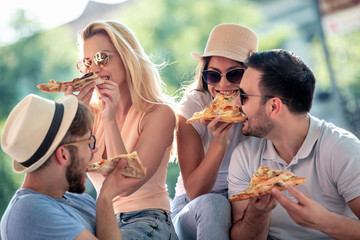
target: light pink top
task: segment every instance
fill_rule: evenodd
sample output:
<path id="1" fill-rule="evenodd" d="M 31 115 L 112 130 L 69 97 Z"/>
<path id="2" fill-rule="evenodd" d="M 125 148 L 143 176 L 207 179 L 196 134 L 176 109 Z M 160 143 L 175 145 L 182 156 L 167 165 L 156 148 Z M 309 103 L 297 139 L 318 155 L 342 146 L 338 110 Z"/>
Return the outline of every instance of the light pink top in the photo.
<path id="1" fill-rule="evenodd" d="M 126 197 L 117 197 L 113 199 L 114 210 L 116 214 L 121 213 L 153 208 L 162 209 L 168 211 L 170 211 L 169 197 L 166 184 L 166 178 L 168 163 L 170 155 L 171 145 L 166 150 L 158 169 L 152 177 L 140 188 L 132 194 Z M 141 126 L 141 122 L 146 113 L 137 111 L 134 107 L 131 107 L 122 128 L 121 135 L 126 149 L 128 153 L 133 152 L 142 131 Z M 93 162 L 101 160 L 102 156 L 105 151 L 104 130 L 100 115 L 96 115 L 93 132 L 97 141 L 98 151 L 94 154 L 94 158 Z M 101 174 L 93 173 L 87 173 L 94 186 L 98 195 L 104 178 Z"/>

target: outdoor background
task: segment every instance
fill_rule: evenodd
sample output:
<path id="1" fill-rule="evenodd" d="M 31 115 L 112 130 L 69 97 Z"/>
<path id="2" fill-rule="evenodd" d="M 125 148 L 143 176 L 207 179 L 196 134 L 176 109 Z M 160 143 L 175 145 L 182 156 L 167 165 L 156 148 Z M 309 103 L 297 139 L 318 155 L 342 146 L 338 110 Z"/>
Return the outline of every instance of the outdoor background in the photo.
<path id="1" fill-rule="evenodd" d="M 271 1 L 261 0 L 254 1 L 238 0 L 134 0 L 109 2 L 80 0 L 70 1 L 20 1 L 14 0 L 10 2 L 22 2 L 17 10 L 6 10 L 4 2 L 0 4 L 0 17 L 8 16 L 1 20 L 0 31 L 0 133 L 10 111 L 22 98 L 31 93 L 55 100 L 63 96 L 62 94 L 51 94 L 40 92 L 35 85 L 42 83 L 46 83 L 51 79 L 67 81 L 80 76 L 75 66 L 78 56 L 76 41 L 76 34 L 90 22 L 97 19 L 121 21 L 132 29 L 147 53 L 155 63 L 168 63 L 160 72 L 166 84 L 163 90 L 179 100 L 179 89 L 191 80 L 197 63 L 191 56 L 191 52 L 203 53 L 207 38 L 212 28 L 219 23 L 236 23 L 252 28 L 259 36 L 259 51 L 276 48 L 281 48 L 293 51 L 305 61 L 314 72 L 317 78 L 316 95 L 311 113 L 321 119 L 326 120 L 351 131 L 359 137 L 360 133 L 360 66 L 360 0 L 275 0 Z M 12 159 L 0 150 L 0 218 L 17 188 L 21 185 L 23 174 L 12 173 Z M 169 163 L 167 180 L 170 196 L 174 197 L 174 189 L 179 171 L 177 163 Z M 86 190 L 95 197 L 92 186 L 88 182 Z M 40 10 L 48 15 L 44 18 L 40 14 Z M 33 5 L 39 2 L 44 4 Z"/>

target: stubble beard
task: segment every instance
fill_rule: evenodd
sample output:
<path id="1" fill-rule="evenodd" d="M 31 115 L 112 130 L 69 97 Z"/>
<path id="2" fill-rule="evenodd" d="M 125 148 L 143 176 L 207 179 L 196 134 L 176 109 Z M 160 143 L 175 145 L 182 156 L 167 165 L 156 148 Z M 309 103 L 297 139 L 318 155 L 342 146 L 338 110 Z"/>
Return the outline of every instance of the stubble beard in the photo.
<path id="1" fill-rule="evenodd" d="M 246 129 L 243 125 L 242 131 L 243 135 L 248 136 L 255 136 L 253 137 L 263 138 L 268 135 L 269 131 L 270 133 L 274 127 L 274 124 L 271 119 L 264 114 L 264 113 L 263 109 L 259 109 L 250 120 L 248 119 Z M 253 119 L 255 121 L 250 121 Z"/>
<path id="2" fill-rule="evenodd" d="M 72 160 L 70 165 L 68 167 L 66 173 L 66 178 L 68 182 L 69 186 L 69 187 L 68 191 L 74 193 L 84 193 L 85 191 L 85 184 L 84 180 L 85 176 L 84 177 L 85 172 L 83 168 L 81 168 L 81 164 L 85 161 L 79 157 L 77 153 L 77 151 L 71 153 Z"/>

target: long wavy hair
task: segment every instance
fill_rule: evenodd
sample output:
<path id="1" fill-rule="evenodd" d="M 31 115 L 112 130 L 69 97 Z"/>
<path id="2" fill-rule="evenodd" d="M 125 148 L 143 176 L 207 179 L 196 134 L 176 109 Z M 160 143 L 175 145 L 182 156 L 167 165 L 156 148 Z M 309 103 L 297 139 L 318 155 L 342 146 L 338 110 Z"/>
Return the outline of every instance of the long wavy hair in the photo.
<path id="1" fill-rule="evenodd" d="M 112 21 L 97 21 L 88 25 L 84 30 L 80 32 L 78 41 L 81 46 L 85 40 L 97 34 L 103 34 L 107 35 L 119 54 L 123 62 L 125 68 L 126 80 L 128 84 L 131 96 L 132 103 L 137 110 L 144 112 L 151 111 L 158 104 L 162 104 L 171 102 L 170 97 L 163 94 L 162 90 L 164 84 L 157 69 L 165 64 L 155 65 L 149 58 L 131 30 L 123 24 Z"/>

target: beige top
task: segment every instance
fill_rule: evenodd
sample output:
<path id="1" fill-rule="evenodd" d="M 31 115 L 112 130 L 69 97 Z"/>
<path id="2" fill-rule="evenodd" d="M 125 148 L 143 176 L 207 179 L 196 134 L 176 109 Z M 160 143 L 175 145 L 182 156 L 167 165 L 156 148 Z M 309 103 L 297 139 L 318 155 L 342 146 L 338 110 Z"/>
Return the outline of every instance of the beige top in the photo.
<path id="1" fill-rule="evenodd" d="M 155 208 L 170 211 L 169 195 L 167 190 L 166 181 L 167 168 L 170 155 L 171 145 L 165 151 L 159 167 L 153 176 L 140 188 L 132 194 L 126 197 L 116 197 L 113 201 L 115 214 L 153 208 Z M 132 105 L 129 111 L 121 131 L 121 135 L 127 151 L 129 153 L 133 152 L 140 136 L 141 130 L 141 122 L 146 113 L 137 111 Z M 105 145 L 103 124 L 101 120 L 101 116 L 97 115 L 95 118 L 93 133 L 96 137 L 98 150 L 94 155 L 93 161 L 99 161 L 105 151 Z M 87 173 L 94 186 L 98 194 L 102 185 L 104 178 L 101 174 L 93 173 Z"/>

